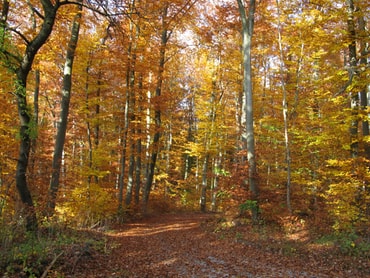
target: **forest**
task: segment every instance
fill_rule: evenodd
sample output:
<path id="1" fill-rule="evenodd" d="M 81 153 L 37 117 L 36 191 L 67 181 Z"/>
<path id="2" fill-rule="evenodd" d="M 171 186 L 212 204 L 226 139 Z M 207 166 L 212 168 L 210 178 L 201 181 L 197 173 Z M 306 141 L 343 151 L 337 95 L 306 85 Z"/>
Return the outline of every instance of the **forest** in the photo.
<path id="1" fill-rule="evenodd" d="M 14 246 L 45 231 L 61 229 L 89 229 L 118 225 L 134 219 L 160 213 L 191 212 L 213 213 L 222 219 L 224 226 L 303 225 L 321 235 L 333 235 L 347 253 L 370 257 L 370 107 L 370 2 L 363 0 L 264 0 L 159 0 L 0 0 L 0 242 L 2 251 L 14 254 L 0 259 L 0 274 L 11 261 L 17 261 Z"/>

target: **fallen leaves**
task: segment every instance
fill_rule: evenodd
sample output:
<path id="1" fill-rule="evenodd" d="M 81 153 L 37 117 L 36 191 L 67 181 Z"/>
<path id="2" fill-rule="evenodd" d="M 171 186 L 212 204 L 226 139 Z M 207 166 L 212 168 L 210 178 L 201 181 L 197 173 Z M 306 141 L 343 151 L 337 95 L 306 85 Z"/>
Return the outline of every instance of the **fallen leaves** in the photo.
<path id="1" fill-rule="evenodd" d="M 322 256 L 321 249 L 316 249 L 307 244 L 307 250 L 302 249 L 302 245 L 286 244 L 282 246 L 282 239 L 262 240 L 255 237 L 250 230 L 244 227 L 240 227 L 238 238 L 243 240 L 235 240 L 235 237 L 228 235 L 224 237 L 205 228 L 204 223 L 211 225 L 218 222 L 209 220 L 215 216 L 208 214 L 190 213 L 186 214 L 166 214 L 145 219 L 135 223 L 127 224 L 115 231 L 104 235 L 109 237 L 108 243 L 115 247 L 108 256 L 101 257 L 101 265 L 93 262 L 99 261 L 99 257 L 94 253 L 95 258 L 89 262 L 82 263 L 73 275 L 75 277 L 213 277 L 347 277 L 364 277 L 369 274 L 364 267 L 358 269 L 356 264 L 348 264 L 348 258 L 328 257 Z"/>

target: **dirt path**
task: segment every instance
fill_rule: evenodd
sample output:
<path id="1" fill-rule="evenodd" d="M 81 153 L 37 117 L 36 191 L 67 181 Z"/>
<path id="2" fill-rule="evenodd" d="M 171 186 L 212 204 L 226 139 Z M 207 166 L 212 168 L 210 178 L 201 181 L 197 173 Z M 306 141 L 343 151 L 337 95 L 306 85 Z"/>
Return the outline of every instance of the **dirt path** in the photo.
<path id="1" fill-rule="evenodd" d="M 214 234 L 207 232 L 201 225 L 212 216 L 205 214 L 178 214 L 158 216 L 125 225 L 120 230 L 108 234 L 108 244 L 112 251 L 103 257 L 92 257 L 86 269 L 79 268 L 73 277 L 206 277 L 336 277 L 364 277 L 357 275 L 351 268 L 345 272 L 334 262 L 329 266 L 321 262 L 319 258 L 300 258 L 297 254 L 291 257 L 262 249 L 256 244 L 249 244 L 237 242 L 233 239 L 221 239 Z"/>

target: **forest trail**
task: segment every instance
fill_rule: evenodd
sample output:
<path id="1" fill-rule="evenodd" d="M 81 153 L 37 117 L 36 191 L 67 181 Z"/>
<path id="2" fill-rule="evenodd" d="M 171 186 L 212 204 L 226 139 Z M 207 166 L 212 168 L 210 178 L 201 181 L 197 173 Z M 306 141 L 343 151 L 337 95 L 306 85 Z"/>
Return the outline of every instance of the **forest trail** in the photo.
<path id="1" fill-rule="evenodd" d="M 188 213 L 184 214 L 168 214 L 151 217 L 132 223 L 126 224 L 113 232 L 107 233 L 107 243 L 109 251 L 102 255 L 94 254 L 89 258 L 80 262 L 72 277 L 109 277 L 113 278 L 126 277 L 254 277 L 365 277 L 357 271 L 355 265 L 344 266 L 334 259 L 330 261 L 319 256 L 301 256 L 297 253 L 287 255 L 262 245 L 257 242 L 245 240 L 241 242 L 235 238 L 221 237 L 217 234 L 206 230 L 207 222 L 211 222 L 215 215 L 195 213 Z"/>

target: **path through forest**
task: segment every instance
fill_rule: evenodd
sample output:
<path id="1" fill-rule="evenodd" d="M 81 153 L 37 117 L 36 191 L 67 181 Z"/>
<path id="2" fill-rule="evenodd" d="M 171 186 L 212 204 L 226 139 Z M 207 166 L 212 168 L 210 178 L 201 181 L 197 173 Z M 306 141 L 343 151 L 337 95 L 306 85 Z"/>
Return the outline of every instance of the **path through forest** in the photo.
<path id="1" fill-rule="evenodd" d="M 245 240 L 241 241 L 236 238 L 223 237 L 206 229 L 207 224 L 214 216 L 208 214 L 189 213 L 185 214 L 168 214 L 147 218 L 133 223 L 129 223 L 118 229 L 107 234 L 107 253 L 103 255 L 94 254 L 79 264 L 75 271 L 73 277 L 211 277 L 365 277 L 353 264 L 345 265 L 335 259 L 330 260 L 316 256 L 312 253 L 302 256 L 298 253 L 286 254 L 271 249 L 256 242 Z"/>

